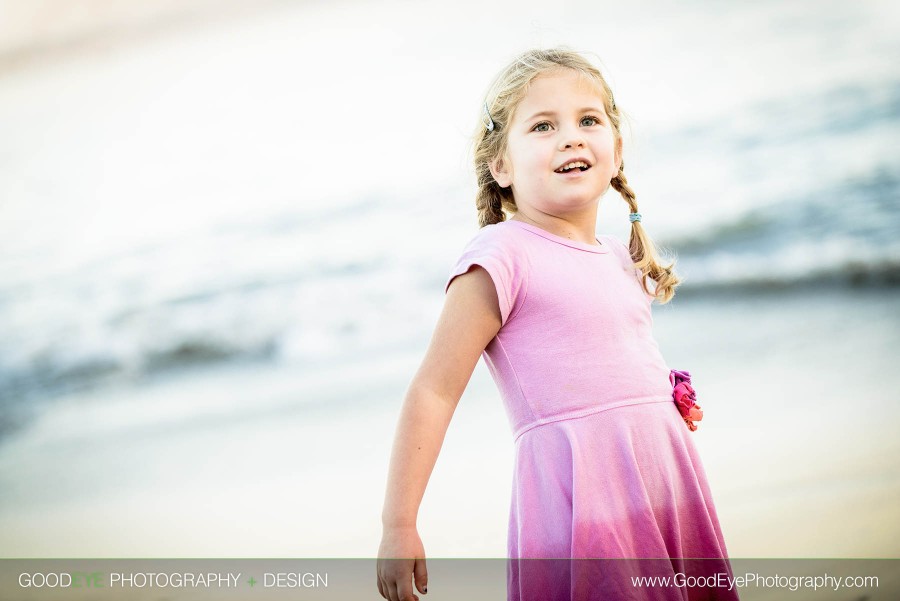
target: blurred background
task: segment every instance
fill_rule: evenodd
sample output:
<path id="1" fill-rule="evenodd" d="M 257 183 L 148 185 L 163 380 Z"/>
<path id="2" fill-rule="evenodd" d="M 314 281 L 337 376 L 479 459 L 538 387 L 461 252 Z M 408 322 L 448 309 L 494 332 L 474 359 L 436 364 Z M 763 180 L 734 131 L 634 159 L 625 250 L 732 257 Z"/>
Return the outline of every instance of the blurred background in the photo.
<path id="1" fill-rule="evenodd" d="M 675 256 L 685 282 L 672 304 L 654 307 L 656 337 L 670 367 L 691 370 L 706 417 L 694 435 L 703 456 L 730 554 L 735 557 L 900 557 L 900 397 L 898 288 L 900 273 L 900 10 L 892 1 L 624 2 L 405 2 L 233 0 L 0 0 L 0 533 L 1 557 L 372 557 L 377 553 L 385 481 L 396 418 L 443 302 L 443 285 L 456 258 L 477 229 L 468 146 L 490 78 L 514 55 L 528 47 L 564 44 L 597 58 L 629 120 L 625 164 L 649 233 Z M 513 454 L 512 434 L 485 364 L 480 362 L 453 420 L 419 513 L 419 530 L 429 557 L 504 557 Z M 612 189 L 602 200 L 598 231 L 628 239 L 627 206 Z"/>

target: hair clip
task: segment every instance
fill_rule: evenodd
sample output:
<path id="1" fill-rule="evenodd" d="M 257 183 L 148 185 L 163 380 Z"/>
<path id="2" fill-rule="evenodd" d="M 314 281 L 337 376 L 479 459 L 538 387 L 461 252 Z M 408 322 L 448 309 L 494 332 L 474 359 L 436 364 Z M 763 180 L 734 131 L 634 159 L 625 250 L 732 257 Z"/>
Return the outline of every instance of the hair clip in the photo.
<path id="1" fill-rule="evenodd" d="M 641 214 L 639 213 L 631 213 L 629 214 L 630 222 L 640 222 L 641 220 Z"/>
<path id="2" fill-rule="evenodd" d="M 492 118 L 489 112 L 488 107 L 486 101 L 484 104 L 484 111 L 486 120 L 484 122 L 485 127 L 489 131 L 493 131 L 495 126 Z"/>

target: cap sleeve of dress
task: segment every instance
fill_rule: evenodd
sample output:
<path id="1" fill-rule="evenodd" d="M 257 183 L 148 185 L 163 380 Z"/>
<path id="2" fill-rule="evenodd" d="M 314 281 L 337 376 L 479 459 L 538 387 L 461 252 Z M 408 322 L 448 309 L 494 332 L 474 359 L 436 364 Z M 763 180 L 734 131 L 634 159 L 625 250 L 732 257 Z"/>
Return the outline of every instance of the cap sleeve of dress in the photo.
<path id="1" fill-rule="evenodd" d="M 478 265 L 487 271 L 491 278 L 496 290 L 501 316 L 501 327 L 516 314 L 524 298 L 527 281 L 527 273 L 522 264 L 521 253 L 514 252 L 514 246 L 508 236 L 504 235 L 495 224 L 483 227 L 467 245 L 452 269 L 445 285 L 445 295 L 454 278 L 467 272 L 474 266 Z"/>

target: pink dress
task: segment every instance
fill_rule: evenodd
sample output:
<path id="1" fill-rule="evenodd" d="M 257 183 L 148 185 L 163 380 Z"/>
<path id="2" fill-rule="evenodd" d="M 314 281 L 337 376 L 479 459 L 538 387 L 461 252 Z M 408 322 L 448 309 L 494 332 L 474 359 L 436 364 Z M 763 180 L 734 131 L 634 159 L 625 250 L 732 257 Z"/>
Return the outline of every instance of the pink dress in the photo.
<path id="1" fill-rule="evenodd" d="M 515 444 L 515 463 L 508 531 L 508 586 L 510 600 L 595 599 L 737 599 L 736 589 L 678 586 L 643 588 L 632 585 L 630 575 L 733 575 L 707 479 L 690 432 L 673 401 L 669 370 L 652 335 L 651 297 L 643 291 L 626 247 L 615 237 L 601 236 L 596 245 L 573 241 L 516 220 L 483 227 L 470 242 L 450 274 L 445 291 L 454 278 L 478 264 L 489 273 L 497 290 L 502 326 L 482 355 L 499 389 L 509 420 Z M 586 558 L 605 558 L 619 561 L 574 561 Z M 623 557 L 646 560 L 624 562 Z"/>

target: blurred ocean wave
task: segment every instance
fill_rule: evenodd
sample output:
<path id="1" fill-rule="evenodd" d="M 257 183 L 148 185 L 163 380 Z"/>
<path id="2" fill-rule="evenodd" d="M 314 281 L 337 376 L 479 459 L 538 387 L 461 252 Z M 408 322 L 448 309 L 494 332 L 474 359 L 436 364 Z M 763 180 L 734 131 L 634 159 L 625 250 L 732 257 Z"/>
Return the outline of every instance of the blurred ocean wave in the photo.
<path id="1" fill-rule="evenodd" d="M 206 235 L 204 245 L 196 246 L 197 236 L 96 261 L 62 278 L 57 272 L 20 280 L 17 286 L 4 285 L 0 303 L 0 323 L 5 334 L 0 363 L 0 402 L 4 404 L 120 380 L 135 381 L 169 371 L 253 361 L 281 363 L 303 369 L 326 361 L 407 349 L 430 330 L 426 309 L 440 302 L 444 273 L 450 267 L 443 253 L 408 258 L 375 231 L 366 245 L 342 245 L 343 255 L 327 243 L 349 227 L 364 235 L 374 213 L 390 220 L 392 208 L 373 201 L 357 213 L 273 218 L 235 231 L 233 226 L 218 227 Z M 900 179 L 897 172 L 875 169 L 868 180 L 843 182 L 841 187 L 786 203 L 770 203 L 710 228 L 685 230 L 682 238 L 660 240 L 662 247 L 677 252 L 677 269 L 686 279 L 678 294 L 686 298 L 702 292 L 769 293 L 800 286 L 877 287 L 892 288 L 900 285 L 900 210 Z M 462 224 L 444 235 L 460 244 L 470 235 Z"/>
<path id="2" fill-rule="evenodd" d="M 900 285 L 900 181 L 900 169 L 895 165 L 875 165 L 867 177 L 833 183 L 803 196 L 749 210 L 732 219 L 698 231 L 685 231 L 683 237 L 665 240 L 665 245 L 676 252 L 679 260 L 678 268 L 688 276 L 680 291 L 691 293 L 712 289 L 737 291 L 768 290 L 810 285 L 891 287 Z"/>

